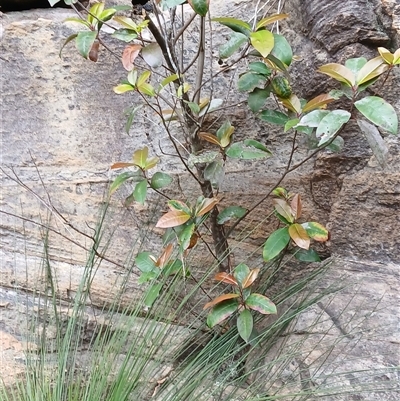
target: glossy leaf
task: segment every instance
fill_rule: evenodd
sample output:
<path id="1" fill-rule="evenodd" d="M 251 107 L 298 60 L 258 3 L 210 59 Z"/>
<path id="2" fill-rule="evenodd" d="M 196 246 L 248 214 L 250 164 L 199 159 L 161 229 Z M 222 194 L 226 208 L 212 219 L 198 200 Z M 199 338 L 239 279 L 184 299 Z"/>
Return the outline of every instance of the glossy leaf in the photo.
<path id="1" fill-rule="evenodd" d="M 280 20 L 287 18 L 290 15 L 282 13 L 280 14 L 275 14 L 268 17 L 264 18 L 257 23 L 256 26 L 256 31 L 266 26 L 267 25 Z"/>
<path id="2" fill-rule="evenodd" d="M 212 143 L 216 145 L 221 146 L 220 143 L 219 139 L 213 134 L 206 132 L 199 132 L 198 136 L 204 140 L 205 140 L 208 142 Z"/>
<path id="3" fill-rule="evenodd" d="M 282 199 L 274 199 L 274 202 L 273 200 L 275 210 L 282 216 L 284 217 L 284 219 L 290 223 L 294 223 L 294 212 L 286 200 Z"/>
<path id="4" fill-rule="evenodd" d="M 152 176 L 150 186 L 151 184 L 151 188 L 155 189 L 159 189 L 163 188 L 167 186 L 173 181 L 172 177 L 168 174 L 160 172 L 157 172 Z"/>
<path id="5" fill-rule="evenodd" d="M 265 75 L 263 76 L 269 77 L 271 74 L 271 69 L 267 67 L 265 63 L 261 62 L 257 61 L 259 62 L 253 62 L 249 63 L 249 70 L 258 74 Z"/>
<path id="6" fill-rule="evenodd" d="M 199 113 L 199 117 L 201 117 L 207 113 L 211 113 L 212 112 L 219 109 L 223 104 L 224 100 L 223 99 L 215 98 L 217 99 L 213 99 L 204 107 L 202 107 L 200 106 L 201 109 Z"/>
<path id="7" fill-rule="evenodd" d="M 151 257 L 151 254 L 148 252 L 139 252 L 135 258 L 135 263 L 139 270 L 143 273 L 147 273 L 157 271 L 157 268 L 154 262 Z"/>
<path id="8" fill-rule="evenodd" d="M 299 125 L 298 124 L 300 120 L 297 118 L 296 118 L 287 121 L 284 126 L 284 132 L 286 132 L 297 125 Z"/>
<path id="9" fill-rule="evenodd" d="M 148 147 L 146 146 L 141 149 L 136 150 L 133 155 L 133 163 L 139 167 L 143 169 L 146 167 L 146 163 L 148 155 Z"/>
<path id="10" fill-rule="evenodd" d="M 143 83 L 140 85 L 138 85 L 137 89 L 142 93 L 144 94 L 152 97 L 155 96 L 155 92 L 156 93 L 154 88 L 151 84 L 147 83 Z"/>
<path id="11" fill-rule="evenodd" d="M 215 280 L 220 281 L 224 283 L 229 284 L 233 286 L 238 286 L 238 282 L 237 281 L 233 275 L 225 272 L 219 272 L 221 273 L 217 273 L 214 278 Z"/>
<path id="12" fill-rule="evenodd" d="M 140 285 L 153 280 L 158 277 L 160 272 L 158 271 L 151 271 L 153 272 L 141 273 L 138 279 L 138 284 Z"/>
<path id="13" fill-rule="evenodd" d="M 385 62 L 389 64 L 393 64 L 394 60 L 394 56 L 390 51 L 383 47 L 378 47 L 378 51 Z"/>
<path id="14" fill-rule="evenodd" d="M 260 113 L 259 117 L 264 121 L 266 121 L 270 123 L 284 126 L 289 120 L 289 117 L 285 114 L 281 112 L 273 110 L 264 110 Z"/>
<path id="15" fill-rule="evenodd" d="M 254 293 L 249 295 L 249 296 L 246 300 L 246 306 L 262 314 L 276 314 L 277 310 L 275 304 L 268 298 L 260 294 Z"/>
<path id="16" fill-rule="evenodd" d="M 136 23 L 130 18 L 123 16 L 117 16 L 115 17 L 114 17 L 113 21 L 115 21 L 124 26 L 124 28 L 135 31 L 136 32 L 138 31 L 138 27 Z"/>
<path id="17" fill-rule="evenodd" d="M 88 59 L 90 50 L 91 50 L 93 44 L 96 39 L 97 35 L 97 31 L 83 31 L 78 33 L 75 41 L 76 45 L 77 48 L 79 52 L 84 58 Z"/>
<path id="18" fill-rule="evenodd" d="M 261 30 L 256 32 L 252 32 L 250 35 L 250 39 L 251 43 L 253 46 L 264 58 L 268 56 L 271 52 L 274 46 L 274 36 L 270 31 L 266 30 Z"/>
<path id="19" fill-rule="evenodd" d="M 141 54 L 144 60 L 149 66 L 153 68 L 157 68 L 161 66 L 163 64 L 164 56 L 163 58 L 163 53 L 160 46 L 156 43 L 151 43 L 143 48 L 141 52 Z"/>
<path id="20" fill-rule="evenodd" d="M 232 144 L 226 151 L 226 155 L 232 158 L 236 158 L 248 160 L 254 159 L 258 159 L 267 157 L 271 156 L 271 152 L 263 145 L 260 142 L 253 140 L 248 139 L 243 141 Z"/>
<path id="21" fill-rule="evenodd" d="M 134 197 L 137 202 L 144 205 L 146 197 L 147 193 L 147 182 L 148 181 L 144 180 L 136 184 L 135 188 L 133 192 Z"/>
<path id="22" fill-rule="evenodd" d="M 180 211 L 184 211 L 185 213 L 190 215 L 191 214 L 191 210 L 189 206 L 183 202 L 178 200 L 169 200 L 168 203 L 169 208 L 173 211 L 176 210 Z"/>
<path id="23" fill-rule="evenodd" d="M 235 128 L 231 125 L 229 121 L 226 121 L 218 130 L 216 134 L 220 141 L 220 144 L 222 148 L 223 148 L 227 147 L 230 143 L 232 134 L 234 133 Z"/>
<path id="24" fill-rule="evenodd" d="M 189 277 L 190 275 L 190 271 L 189 273 L 188 269 L 183 269 L 183 265 L 181 261 L 182 260 L 177 259 L 169 262 L 162 271 L 164 275 L 168 276 L 177 274 L 178 273 L 182 273 L 185 277 Z"/>
<path id="25" fill-rule="evenodd" d="M 133 45 L 126 46 L 123 52 L 122 57 L 122 62 L 123 66 L 127 71 L 131 71 L 134 67 L 134 62 L 137 57 L 139 54 L 142 48 L 142 46 L 138 44 L 131 44 Z"/>
<path id="26" fill-rule="evenodd" d="M 258 276 L 260 271 L 260 269 L 258 268 L 256 269 L 252 269 L 243 281 L 242 286 L 243 289 L 250 287 L 254 282 Z"/>
<path id="27" fill-rule="evenodd" d="M 287 66 L 290 66 L 293 58 L 293 54 L 292 49 L 286 38 L 282 35 L 278 34 L 273 34 L 274 38 L 274 46 L 271 52 L 271 56 L 272 55 L 278 59 Z"/>
<path id="28" fill-rule="evenodd" d="M 110 195 L 114 193 L 122 184 L 128 180 L 134 178 L 132 177 L 137 177 L 137 173 L 135 172 L 124 172 L 116 177 L 116 178 L 111 185 L 109 191 Z"/>
<path id="29" fill-rule="evenodd" d="M 240 76 L 237 83 L 239 92 L 240 91 L 250 91 L 254 90 L 255 87 L 264 83 L 265 79 L 265 77 L 259 74 L 251 72 L 248 72 Z"/>
<path id="30" fill-rule="evenodd" d="M 155 284 L 150 287 L 147 292 L 144 300 L 144 304 L 148 307 L 151 307 L 155 301 L 158 297 L 162 287 L 162 283 L 158 283 L 160 284 Z"/>
<path id="31" fill-rule="evenodd" d="M 254 112 L 258 112 L 264 105 L 270 94 L 270 90 L 269 89 L 265 89 L 255 88 L 250 94 L 249 92 L 248 102 L 249 108 Z"/>
<path id="32" fill-rule="evenodd" d="M 207 14 L 209 8 L 209 4 L 210 0 L 188 0 L 188 1 L 192 8 L 195 12 L 203 17 L 205 17 Z"/>
<path id="33" fill-rule="evenodd" d="M 181 233 L 179 233 L 178 238 L 179 238 L 180 250 L 183 251 L 189 248 L 194 231 L 196 227 L 194 223 L 187 225 Z"/>
<path id="34" fill-rule="evenodd" d="M 219 213 L 217 219 L 217 223 L 219 224 L 223 224 L 230 220 L 234 218 L 240 218 L 244 216 L 247 211 L 248 210 L 244 208 L 239 206 L 229 206 Z"/>
<path id="35" fill-rule="evenodd" d="M 109 168 L 114 169 L 126 168 L 129 167 L 136 166 L 136 164 L 132 163 L 118 162 L 116 163 L 115 163 Z"/>
<path id="36" fill-rule="evenodd" d="M 307 250 L 299 248 L 294 254 L 295 258 L 300 261 L 305 262 L 320 262 L 321 260 L 317 252 L 311 248 Z"/>
<path id="37" fill-rule="evenodd" d="M 379 56 L 375 58 L 368 61 L 361 69 L 358 73 L 356 81 L 359 86 L 379 76 L 383 73 L 389 69 L 389 65 L 385 63 L 383 59 Z"/>
<path id="38" fill-rule="evenodd" d="M 248 36 L 245 35 L 239 32 L 232 32 L 230 38 L 227 42 L 220 46 L 219 51 L 219 57 L 222 59 L 228 58 L 238 51 L 242 45 L 248 41 Z"/>
<path id="39" fill-rule="evenodd" d="M 386 164 L 388 149 L 385 142 L 381 136 L 377 128 L 373 125 L 363 120 L 356 120 L 361 130 L 364 134 L 373 153 L 380 165 L 384 168 Z"/>
<path id="40" fill-rule="evenodd" d="M 185 223 L 189 220 L 191 216 L 186 213 L 182 211 L 174 210 L 175 211 L 170 211 L 163 215 L 158 221 L 156 225 L 156 227 L 161 228 L 166 228 L 179 226 Z"/>
<path id="41" fill-rule="evenodd" d="M 250 271 L 249 267 L 245 264 L 243 263 L 241 263 L 235 267 L 234 272 L 233 274 L 239 284 L 242 286 L 247 276 L 249 275 Z"/>
<path id="42" fill-rule="evenodd" d="M 290 239 L 290 236 L 288 231 L 288 227 L 284 227 L 275 231 L 269 236 L 264 245 L 263 250 L 263 257 L 264 261 L 270 261 L 281 253 L 286 247 L 289 243 Z"/>
<path id="43" fill-rule="evenodd" d="M 213 18 L 212 21 L 221 23 L 221 24 L 226 26 L 236 32 L 240 32 L 248 37 L 251 31 L 251 27 L 247 22 L 233 18 L 225 17 L 221 17 L 217 18 Z"/>
<path id="44" fill-rule="evenodd" d="M 348 68 L 340 64 L 334 63 L 329 63 L 318 68 L 318 71 L 327 75 L 351 87 L 355 86 L 356 81 L 355 76 L 352 71 Z"/>
<path id="45" fill-rule="evenodd" d="M 300 224 L 296 223 L 291 225 L 290 224 L 288 231 L 291 238 L 295 243 L 297 246 L 303 249 L 309 249 L 310 243 L 310 238 L 305 230 Z"/>
<path id="46" fill-rule="evenodd" d="M 117 39 L 121 40 L 125 42 L 130 42 L 137 38 L 137 36 L 138 36 L 136 32 L 130 29 L 125 28 L 121 28 L 121 29 L 116 30 L 111 36 Z"/>
<path id="47" fill-rule="evenodd" d="M 78 33 L 76 33 L 71 35 L 64 41 L 64 42 L 61 48 L 59 54 L 59 56 L 61 59 L 62 51 L 67 44 L 73 40 L 78 36 Z"/>
<path id="48" fill-rule="evenodd" d="M 286 189 L 282 187 L 276 187 L 272 192 L 273 195 L 279 197 L 284 198 L 284 199 L 288 197 L 288 193 Z"/>
<path id="49" fill-rule="evenodd" d="M 345 67 L 346 67 L 352 71 L 355 76 L 357 76 L 358 72 L 362 69 L 367 62 L 367 59 L 363 58 L 365 57 L 361 57 L 359 58 L 352 58 L 348 59 L 345 63 Z"/>
<path id="50" fill-rule="evenodd" d="M 324 242 L 328 240 L 329 238 L 329 233 L 327 229 L 319 223 L 315 222 L 307 222 L 301 224 L 306 231 L 309 236 L 310 237 L 315 240 L 320 242 Z"/>
<path id="51" fill-rule="evenodd" d="M 336 99 L 329 94 L 322 94 L 318 96 L 307 102 L 305 106 L 303 107 L 302 112 L 305 113 L 309 112 L 313 110 L 322 108 Z"/>
<path id="52" fill-rule="evenodd" d="M 210 312 L 207 317 L 207 325 L 211 328 L 218 324 L 222 322 L 233 314 L 237 309 L 239 305 L 237 299 L 231 299 L 222 302 L 214 306 Z"/>
<path id="53" fill-rule="evenodd" d="M 284 106 L 289 110 L 296 114 L 300 114 L 301 112 L 301 104 L 299 98 L 294 94 L 290 94 L 292 95 L 288 98 L 279 98 L 279 99 Z"/>
<path id="54" fill-rule="evenodd" d="M 224 294 L 217 297 L 204 305 L 203 309 L 208 309 L 208 308 L 216 305 L 224 301 L 231 299 L 239 298 L 240 296 L 239 294 L 233 293 L 227 293 L 229 294 Z"/>
<path id="55" fill-rule="evenodd" d="M 133 91 L 135 89 L 132 85 L 128 84 L 121 84 L 113 88 L 113 91 L 117 94 L 121 94 L 125 93 L 129 91 Z"/>
<path id="56" fill-rule="evenodd" d="M 314 110 L 301 118 L 299 123 L 298 126 L 299 126 L 314 127 L 312 128 L 318 127 L 323 118 L 328 115 L 331 112 L 327 110 Z"/>
<path id="57" fill-rule="evenodd" d="M 237 326 L 238 332 L 241 338 L 246 342 L 248 342 L 253 330 L 253 317 L 250 311 L 246 309 L 245 309 L 240 312 L 240 313 L 237 319 Z"/>
<path id="58" fill-rule="evenodd" d="M 342 110 L 334 110 L 326 115 L 321 121 L 317 128 L 316 133 L 316 137 L 321 139 L 320 140 L 317 146 L 321 146 L 332 139 L 332 138 L 342 127 L 350 119 L 351 115 L 348 111 Z"/>
<path id="59" fill-rule="evenodd" d="M 196 217 L 202 216 L 212 210 L 219 202 L 220 201 L 216 198 L 205 198 L 203 202 L 200 210 L 196 213 Z"/>
<path id="60" fill-rule="evenodd" d="M 291 201 L 291 203 L 290 205 L 294 215 L 295 220 L 299 219 L 301 217 L 302 211 L 302 205 L 301 198 L 299 194 L 295 194 Z"/>
<path id="61" fill-rule="evenodd" d="M 355 102 L 355 107 L 370 121 L 380 127 L 386 130 L 392 134 L 397 135 L 398 133 L 398 118 L 396 112 L 392 106 L 382 98 L 374 96 L 369 96 Z"/>

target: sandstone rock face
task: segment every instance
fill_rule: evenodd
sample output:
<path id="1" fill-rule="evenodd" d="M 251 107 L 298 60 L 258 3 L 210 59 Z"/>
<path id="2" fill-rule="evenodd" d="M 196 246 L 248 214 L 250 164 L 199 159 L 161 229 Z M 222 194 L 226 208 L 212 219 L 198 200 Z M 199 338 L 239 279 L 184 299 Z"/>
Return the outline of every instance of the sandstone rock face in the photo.
<path id="1" fill-rule="evenodd" d="M 72 44 L 65 46 L 61 59 L 58 53 L 63 42 L 77 27 L 63 21 L 75 13 L 64 9 L 47 9 L 1 14 L 1 140 L 2 190 L 0 195 L 1 209 L 0 285 L 7 289 L 46 290 L 48 285 L 42 262 L 46 242 L 58 295 L 66 301 L 78 287 L 101 209 L 107 196 L 107 187 L 115 175 L 109 168 L 115 161 L 129 161 L 134 150 L 145 145 L 162 158 L 161 171 L 176 174 L 172 191 L 190 193 L 197 183 L 184 172 L 177 158 L 162 156 L 175 151 L 152 113 L 138 115 L 128 136 L 124 130 L 126 108 L 138 102 L 135 98 L 116 95 L 111 89 L 126 75 L 117 58 L 103 50 L 97 65 L 81 59 Z M 357 292 L 337 294 L 330 305 L 306 312 L 302 317 L 310 325 L 316 314 L 325 313 L 332 323 L 326 336 L 328 349 L 340 336 L 347 348 L 337 348 L 327 370 L 341 364 L 349 371 L 374 367 L 375 362 L 381 368 L 399 366 L 399 289 L 400 242 L 398 232 L 400 228 L 400 144 L 397 136 L 383 136 L 389 151 L 386 167 L 380 166 L 356 125 L 350 124 L 343 135 L 347 144 L 340 154 L 322 153 L 287 178 L 283 185 L 303 195 L 305 217 L 327 224 L 332 233 L 328 251 L 339 260 L 332 266 L 332 281 L 343 273 L 356 283 L 362 283 Z M 400 48 L 400 6 L 396 0 L 350 1 L 286 0 L 285 10 L 292 18 L 282 26 L 299 60 L 291 68 L 294 90 L 302 97 L 309 98 L 330 89 L 333 82 L 315 71 L 320 65 L 363 55 L 369 58 L 376 56 L 376 46 Z M 153 228 L 164 207 L 164 201 L 125 209 L 121 205 L 130 188 L 124 188 L 113 197 L 105 218 L 106 233 L 99 254 L 105 252 L 105 244 L 112 231 L 112 242 L 107 245 L 107 259 L 98 264 L 91 292 L 91 302 L 98 307 L 110 302 L 123 283 L 123 298 L 126 303 L 137 300 L 142 290 L 134 278 L 125 283 L 126 270 L 133 266 L 134 253 L 141 246 L 151 251 L 161 244 L 160 232 Z M 290 141 L 283 143 L 282 133 L 254 118 L 243 104 L 230 109 L 227 115 L 236 127 L 237 136 L 248 135 L 265 143 L 275 153 L 274 157 L 260 163 L 238 163 L 229 165 L 221 192 L 227 204 L 239 197 L 243 206 L 252 205 L 276 181 L 283 169 L 290 147 Z M 213 16 L 229 15 L 243 18 L 256 1 L 226 2 L 212 0 Z M 262 244 L 272 227 L 269 220 L 252 233 L 247 243 L 235 252 L 239 263 L 242 254 L 250 254 Z M 320 359 L 302 355 L 287 372 L 296 390 L 300 384 L 297 374 L 306 363 L 316 381 L 323 379 L 317 374 Z M 397 67 L 388 79 L 384 95 L 400 115 L 400 72 Z M 8 322 L 8 333 L 3 335 L 1 343 L 13 371 L 18 372 L 20 367 L 11 365 L 12 352 L 19 353 L 22 346 L 12 335 L 12 323 Z M 356 312 L 370 316 L 359 323 L 361 331 L 374 337 L 350 337 L 334 324 L 340 319 L 341 328 L 358 320 Z M 381 298 L 386 312 L 374 317 L 367 300 Z M 253 219 L 254 226 L 262 221 L 270 205 L 267 201 Z M 233 72 L 221 77 L 221 87 L 215 90 L 225 93 Z M 224 43 L 227 30 L 217 27 L 215 43 Z M 377 394 L 366 394 L 359 398 L 336 398 L 343 400 L 374 400 Z M 381 399 L 397 401 L 400 395 L 393 392 Z M 352 354 L 363 357 L 351 366 Z M 289 343 L 301 332 L 301 321 Z M 308 153 L 305 149 L 300 152 L 299 160 Z M 348 355 L 347 362 L 340 358 L 340 353 Z M 350 376 L 349 382 L 364 379 Z"/>

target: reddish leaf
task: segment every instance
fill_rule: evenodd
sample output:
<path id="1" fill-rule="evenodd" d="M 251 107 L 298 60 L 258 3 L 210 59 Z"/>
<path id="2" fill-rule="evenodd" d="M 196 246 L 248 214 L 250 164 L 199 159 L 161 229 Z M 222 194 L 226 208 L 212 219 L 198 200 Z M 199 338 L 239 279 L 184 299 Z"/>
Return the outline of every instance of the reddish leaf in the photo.
<path id="1" fill-rule="evenodd" d="M 306 104 L 303 109 L 303 113 L 311 111 L 315 109 L 322 108 L 328 104 L 329 103 L 333 102 L 335 99 L 328 94 L 322 94 L 314 98 L 307 103 Z"/>
<path id="2" fill-rule="evenodd" d="M 220 201 L 216 198 L 205 198 L 201 208 L 197 213 L 196 216 L 201 216 L 205 214 L 214 208 L 219 202 Z"/>
<path id="3" fill-rule="evenodd" d="M 256 31 L 263 27 L 264 27 L 269 24 L 286 18 L 290 15 L 286 14 L 283 14 L 283 13 L 281 14 L 275 14 L 265 18 L 259 21 L 256 26 Z"/>
<path id="4" fill-rule="evenodd" d="M 301 215 L 302 211 L 302 206 L 301 199 L 299 194 L 296 194 L 293 198 L 291 202 L 291 208 L 294 214 L 295 220 L 299 219 Z"/>
<path id="5" fill-rule="evenodd" d="M 214 135 L 210 133 L 204 132 L 199 132 L 199 134 L 198 135 L 203 139 L 211 143 L 215 144 L 219 146 L 221 146 L 219 139 Z"/>
<path id="6" fill-rule="evenodd" d="M 260 269 L 258 268 L 256 269 L 252 269 L 245 279 L 244 279 L 242 283 L 242 287 L 243 289 L 248 287 L 251 286 L 258 276 L 260 271 Z"/>
<path id="7" fill-rule="evenodd" d="M 206 309 L 215 305 L 221 302 L 225 301 L 229 299 L 237 298 L 241 295 L 233 293 L 228 293 L 230 294 L 224 294 L 219 296 L 213 300 L 204 305 L 203 309 Z"/>
<path id="8" fill-rule="evenodd" d="M 294 212 L 286 201 L 282 199 L 274 199 L 275 209 L 275 210 L 291 224 L 294 220 Z"/>
<path id="9" fill-rule="evenodd" d="M 292 94 L 289 98 L 285 99 L 283 98 L 279 98 L 279 99 L 286 108 L 291 111 L 297 114 L 300 114 L 301 112 L 301 104 L 299 98 L 294 94 Z"/>
<path id="10" fill-rule="evenodd" d="M 90 50 L 88 57 L 91 61 L 96 62 L 97 62 L 98 58 L 99 45 L 100 45 L 99 41 L 96 39 L 93 44 Z"/>
<path id="11" fill-rule="evenodd" d="M 289 234 L 292 239 L 296 244 L 300 248 L 308 250 L 310 245 L 310 238 L 306 231 L 300 224 L 296 223 L 291 225 L 290 225 L 288 230 Z"/>
<path id="12" fill-rule="evenodd" d="M 352 71 L 348 68 L 340 64 L 334 63 L 330 63 L 319 67 L 318 71 L 332 77 L 338 81 L 343 83 L 351 87 L 355 86 L 355 77 Z"/>
<path id="13" fill-rule="evenodd" d="M 179 211 L 175 210 L 166 213 L 160 218 L 156 225 L 156 227 L 161 228 L 166 228 L 175 227 L 183 224 L 186 222 L 190 219 L 190 215 L 182 211 Z"/>
<path id="14" fill-rule="evenodd" d="M 238 283 L 234 276 L 225 272 L 220 272 L 222 273 L 217 273 L 214 278 L 215 280 L 223 282 L 234 286 L 238 286 Z"/>
<path id="15" fill-rule="evenodd" d="M 116 163 L 115 163 L 109 168 L 113 169 L 117 169 L 129 167 L 135 166 L 137 165 L 133 163 L 129 163 L 120 162 Z"/>
<path id="16" fill-rule="evenodd" d="M 138 44 L 134 44 L 126 47 L 123 52 L 122 58 L 122 62 L 123 66 L 127 71 L 131 71 L 134 67 L 134 62 L 138 55 L 139 55 L 140 51 L 142 48 L 142 46 Z"/>
<path id="17" fill-rule="evenodd" d="M 162 269 L 168 262 L 171 256 L 173 250 L 173 246 L 172 244 L 168 244 L 167 247 L 165 247 L 161 255 L 158 259 L 155 264 L 156 266 L 161 268 Z"/>

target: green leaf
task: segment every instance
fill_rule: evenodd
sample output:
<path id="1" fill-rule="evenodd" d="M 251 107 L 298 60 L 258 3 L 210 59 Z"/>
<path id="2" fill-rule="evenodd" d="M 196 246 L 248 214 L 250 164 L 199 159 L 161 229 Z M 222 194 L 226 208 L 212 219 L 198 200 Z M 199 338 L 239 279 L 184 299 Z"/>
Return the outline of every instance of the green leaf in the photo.
<path id="1" fill-rule="evenodd" d="M 254 293 L 249 295 L 249 296 L 246 300 L 246 306 L 247 306 L 253 310 L 263 314 L 276 314 L 277 310 L 275 304 L 268 298 L 260 294 Z"/>
<path id="2" fill-rule="evenodd" d="M 248 41 L 248 37 L 245 35 L 239 32 L 233 32 L 229 40 L 219 48 L 219 57 L 222 59 L 228 58 L 234 54 L 242 45 Z"/>
<path id="3" fill-rule="evenodd" d="M 249 339 L 253 329 L 253 317 L 250 311 L 246 309 L 244 309 L 239 315 L 237 319 L 237 327 L 239 334 L 243 340 L 247 343 Z"/>
<path id="4" fill-rule="evenodd" d="M 139 106 L 133 106 L 124 111 L 125 116 L 127 116 L 127 120 L 125 126 L 125 131 L 128 135 L 134 119 L 134 118 L 138 110 L 140 110 L 142 106 L 141 105 Z"/>
<path id="5" fill-rule="evenodd" d="M 141 252 L 139 253 L 138 253 L 135 259 L 135 263 L 139 270 L 143 273 L 157 272 L 159 270 L 156 266 L 154 262 L 150 257 L 151 256 L 150 252 Z"/>
<path id="6" fill-rule="evenodd" d="M 309 236 L 313 239 L 320 242 L 324 242 L 328 240 L 329 236 L 329 233 L 327 229 L 319 223 L 315 222 L 307 222 L 301 224 L 306 231 Z"/>
<path id="7" fill-rule="evenodd" d="M 250 94 L 249 92 L 248 102 L 249 108 L 254 112 L 258 112 L 264 105 L 270 94 L 270 90 L 269 89 L 265 89 L 255 88 Z"/>
<path id="8" fill-rule="evenodd" d="M 93 44 L 96 39 L 97 35 L 97 31 L 81 31 L 83 32 L 79 32 L 76 38 L 76 46 L 79 52 L 84 58 L 88 59 L 90 50 L 91 50 Z"/>
<path id="9" fill-rule="evenodd" d="M 220 140 L 221 147 L 225 148 L 229 145 L 230 141 L 230 139 L 234 131 L 234 127 L 231 125 L 229 121 L 225 121 L 222 125 L 218 130 L 216 134 L 217 138 Z"/>
<path id="10" fill-rule="evenodd" d="M 113 91 L 117 94 L 122 94 L 129 91 L 133 91 L 135 88 L 130 84 L 121 84 L 113 88 Z"/>
<path id="11" fill-rule="evenodd" d="M 260 142 L 253 140 L 248 139 L 243 141 L 232 144 L 225 152 L 228 157 L 235 158 L 243 159 L 247 160 L 264 158 L 271 156 L 271 152 L 263 145 Z"/>
<path id="12" fill-rule="evenodd" d="M 265 82 L 265 77 L 259 74 L 257 74 L 252 72 L 248 72 L 242 75 L 241 75 L 237 83 L 239 92 L 240 91 L 252 91 L 256 86 L 261 85 Z"/>
<path id="13" fill-rule="evenodd" d="M 215 159 L 219 154 L 219 152 L 215 151 L 211 151 L 209 152 L 205 152 L 198 155 L 190 154 L 188 160 L 188 164 L 189 168 L 194 168 L 196 164 L 209 163 L 210 163 L 215 160 Z"/>
<path id="14" fill-rule="evenodd" d="M 152 176 L 150 186 L 154 189 L 159 189 L 163 188 L 167 186 L 173 181 L 172 177 L 168 174 L 160 172 L 157 172 Z"/>
<path id="15" fill-rule="evenodd" d="M 199 114 L 200 110 L 200 106 L 196 103 L 194 102 L 184 101 L 189 107 L 194 114 Z"/>
<path id="16" fill-rule="evenodd" d="M 180 272 L 183 266 L 182 261 L 178 259 L 171 261 L 165 266 L 165 267 L 162 271 L 162 273 L 168 276 L 173 275 L 174 275 Z"/>
<path id="17" fill-rule="evenodd" d="M 62 46 L 59 53 L 59 57 L 61 58 L 62 51 L 67 44 L 71 41 L 75 39 L 78 35 L 77 33 L 70 35 L 65 41 Z"/>
<path id="18" fill-rule="evenodd" d="M 373 125 L 365 121 L 361 120 L 356 120 L 361 130 L 364 134 L 372 151 L 380 165 L 384 168 L 386 166 L 386 162 L 388 151 L 387 147 L 377 128 Z"/>
<path id="19" fill-rule="evenodd" d="M 261 119 L 270 123 L 284 126 L 289 120 L 289 117 L 285 114 L 281 112 L 273 110 L 264 110 L 260 113 L 260 117 Z"/>
<path id="20" fill-rule="evenodd" d="M 110 195 L 112 194 L 126 181 L 133 178 L 142 178 L 141 173 L 137 172 L 128 171 L 118 175 L 111 185 L 109 191 Z"/>
<path id="21" fill-rule="evenodd" d="M 244 263 L 240 263 L 234 270 L 234 276 L 237 281 L 240 285 L 242 285 L 244 281 L 250 272 L 250 271 L 249 267 L 245 264 Z"/>
<path id="22" fill-rule="evenodd" d="M 192 223 L 187 226 L 184 229 L 179 235 L 178 237 L 180 245 L 180 250 L 183 251 L 187 249 L 189 247 L 191 239 L 195 229 L 196 228 L 194 223 Z"/>
<path id="23" fill-rule="evenodd" d="M 133 192 L 133 195 L 136 201 L 141 204 L 143 205 L 145 202 L 146 197 L 147 193 L 147 181 L 145 180 L 140 181 L 142 182 L 137 183 Z"/>
<path id="24" fill-rule="evenodd" d="M 396 112 L 392 106 L 382 98 L 373 96 L 369 96 L 355 102 L 355 107 L 369 120 L 376 125 L 386 130 L 390 133 L 396 135 L 398 134 L 398 118 Z"/>
<path id="25" fill-rule="evenodd" d="M 285 123 L 284 129 L 284 132 L 286 132 L 297 125 L 299 123 L 299 119 L 297 118 L 289 120 Z"/>
<path id="26" fill-rule="evenodd" d="M 284 74 L 289 80 L 290 77 L 287 71 L 287 66 L 280 60 L 272 54 L 267 55 L 267 59 L 274 63 L 277 68 L 281 70 Z"/>
<path id="27" fill-rule="evenodd" d="M 144 304 L 148 307 L 150 308 L 158 297 L 163 285 L 162 283 L 158 283 L 160 284 L 155 284 L 150 287 L 147 292 L 145 297 Z"/>
<path id="28" fill-rule="evenodd" d="M 271 260 L 280 254 L 285 248 L 288 244 L 290 240 L 290 236 L 288 231 L 288 227 L 283 227 L 273 232 L 269 237 L 265 243 L 263 249 L 263 258 L 265 262 Z"/>
<path id="29" fill-rule="evenodd" d="M 252 62 L 250 63 L 249 64 L 249 70 L 251 71 L 265 76 L 268 77 L 271 75 L 271 69 L 267 67 L 265 63 L 261 62 Z"/>
<path id="30" fill-rule="evenodd" d="M 229 299 L 214 306 L 210 312 L 207 317 L 207 325 L 211 328 L 218 324 L 222 322 L 234 313 L 237 309 L 239 305 L 237 299 Z"/>
<path id="31" fill-rule="evenodd" d="M 160 46 L 156 43 L 152 43 L 142 48 L 141 53 L 142 56 L 144 60 L 149 66 L 153 68 L 157 68 L 161 66 L 163 64 L 164 56 L 163 58 L 163 53 Z"/>
<path id="32" fill-rule="evenodd" d="M 151 272 L 142 273 L 139 277 L 138 282 L 138 284 L 143 284 L 149 281 L 151 281 L 158 277 L 160 273 L 160 271 L 153 271 Z"/>
<path id="33" fill-rule="evenodd" d="M 253 46 L 264 58 L 268 56 L 271 52 L 274 46 L 274 36 L 270 31 L 266 30 L 261 30 L 259 31 L 250 33 L 250 37 L 251 43 Z"/>
<path id="34" fill-rule="evenodd" d="M 225 223 L 233 218 L 240 218 L 244 216 L 247 211 L 247 209 L 240 206 L 229 206 L 223 210 L 219 213 L 217 219 L 217 223 L 221 225 Z"/>
<path id="35" fill-rule="evenodd" d="M 327 110 L 314 110 L 309 113 L 305 115 L 301 118 L 299 123 L 298 126 L 302 126 L 311 127 L 313 128 L 318 127 L 323 118 L 328 115 L 331 112 Z"/>
<path id="36" fill-rule="evenodd" d="M 224 175 L 225 175 L 224 164 L 222 160 L 218 160 L 212 162 L 208 164 L 204 171 L 204 179 L 211 182 L 212 186 L 215 188 L 219 188 L 223 179 Z"/>
<path id="37" fill-rule="evenodd" d="M 221 23 L 221 24 L 226 26 L 236 32 L 242 33 L 243 34 L 247 36 L 249 36 L 251 31 L 251 27 L 247 22 L 233 18 L 225 17 L 222 17 L 218 18 L 213 18 L 212 21 Z"/>
<path id="38" fill-rule="evenodd" d="M 344 146 L 344 139 L 340 136 L 338 136 L 325 148 L 335 153 L 337 153 L 341 152 Z"/>
<path id="39" fill-rule="evenodd" d="M 285 37 L 279 34 L 273 34 L 274 40 L 274 46 L 270 54 L 274 56 L 287 66 L 291 66 L 290 65 L 292 61 L 293 55 L 292 49 Z"/>
<path id="40" fill-rule="evenodd" d="M 206 16 L 209 8 L 209 4 L 210 0 L 188 0 L 189 3 L 195 12 L 201 16 L 204 17 Z"/>
<path id="41" fill-rule="evenodd" d="M 317 252 L 311 248 L 307 250 L 299 248 L 298 249 L 294 254 L 295 258 L 300 261 L 305 262 L 320 262 L 321 260 Z"/>
<path id="42" fill-rule="evenodd" d="M 320 146 L 331 140 L 334 135 L 338 132 L 345 123 L 347 123 L 351 116 L 350 112 L 343 110 L 334 110 L 326 115 L 321 121 L 317 128 L 316 133 L 316 137 L 320 139 L 318 146 Z"/>
<path id="43" fill-rule="evenodd" d="M 346 67 L 352 71 L 355 76 L 357 76 L 357 74 L 361 69 L 367 63 L 367 59 L 363 58 L 365 57 L 361 57 L 359 58 L 354 58 L 348 59 L 345 63 L 345 67 Z"/>

